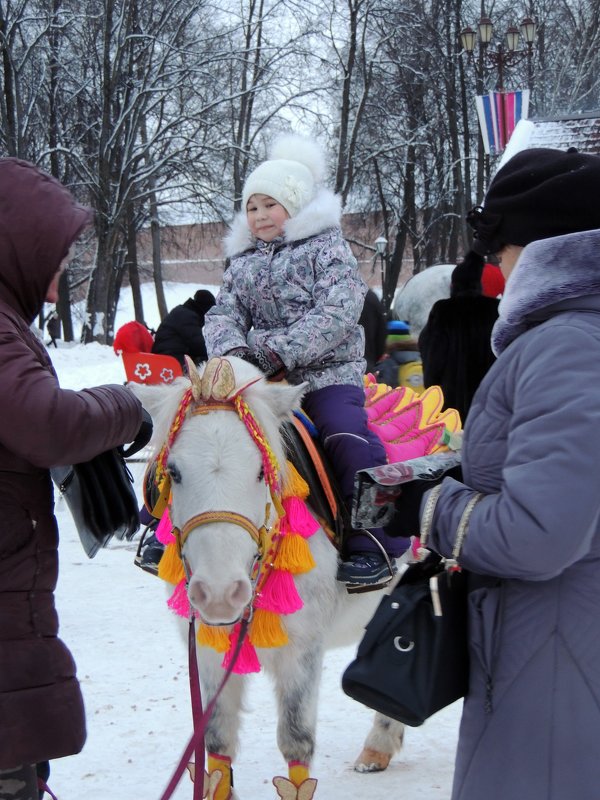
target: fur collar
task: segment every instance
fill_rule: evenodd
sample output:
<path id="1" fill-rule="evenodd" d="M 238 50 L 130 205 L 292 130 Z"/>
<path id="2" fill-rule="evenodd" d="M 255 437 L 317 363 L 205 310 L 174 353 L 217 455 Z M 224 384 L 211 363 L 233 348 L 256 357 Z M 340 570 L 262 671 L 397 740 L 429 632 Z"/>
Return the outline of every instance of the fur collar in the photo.
<path id="1" fill-rule="evenodd" d="M 592 230 L 536 241 L 526 246 L 506 284 L 505 290 L 499 305 L 499 317 L 492 332 L 492 349 L 497 356 L 516 338 L 534 325 L 552 316 L 557 305 L 576 298 L 585 298 L 591 295 L 600 295 L 600 230 Z M 584 300 L 579 303 L 567 303 L 569 307 L 586 307 Z"/>
<path id="2" fill-rule="evenodd" d="M 284 241 L 288 243 L 298 241 L 315 235 L 329 228 L 340 226 L 342 209 L 340 197 L 325 189 L 321 189 L 314 198 L 298 214 L 286 221 L 284 232 Z M 224 252 L 226 257 L 231 257 L 254 247 L 256 242 L 249 229 L 245 212 L 241 211 L 236 216 L 233 221 L 228 234 L 224 240 Z"/>

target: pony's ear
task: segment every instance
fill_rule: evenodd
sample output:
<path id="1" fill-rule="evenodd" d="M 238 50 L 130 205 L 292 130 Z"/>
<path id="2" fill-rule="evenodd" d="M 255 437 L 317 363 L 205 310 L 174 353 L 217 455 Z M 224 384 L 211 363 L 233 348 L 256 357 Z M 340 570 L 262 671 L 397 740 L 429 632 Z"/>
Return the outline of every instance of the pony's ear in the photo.
<path id="1" fill-rule="evenodd" d="M 306 392 L 309 385 L 305 382 L 296 386 L 281 382 L 267 382 L 268 390 L 268 402 L 274 413 L 281 421 L 288 418 L 293 411 L 300 408 L 302 397 Z"/>
<path id="2" fill-rule="evenodd" d="M 188 378 L 177 378 L 174 382 L 168 385 L 149 385 L 132 382 L 127 383 L 127 387 L 134 393 L 151 416 L 154 424 L 152 439 L 153 444 L 163 438 L 177 409 L 183 393 L 190 386 Z"/>

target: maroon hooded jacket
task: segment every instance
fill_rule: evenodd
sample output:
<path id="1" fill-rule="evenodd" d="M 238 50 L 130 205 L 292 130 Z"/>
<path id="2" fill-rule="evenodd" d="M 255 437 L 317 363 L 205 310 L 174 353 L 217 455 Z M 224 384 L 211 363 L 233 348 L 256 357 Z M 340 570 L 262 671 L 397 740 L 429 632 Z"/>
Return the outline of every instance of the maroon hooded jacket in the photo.
<path id="1" fill-rule="evenodd" d="M 66 188 L 30 164 L 14 159 L 1 159 L 0 164 L 0 668 L 0 770 L 76 753 L 85 741 L 84 709 L 72 655 L 57 636 L 58 620 L 53 599 L 58 573 L 58 537 L 49 467 L 84 461 L 111 447 L 133 440 L 141 424 L 141 407 L 131 392 L 122 386 L 105 386 L 76 392 L 61 389 L 47 353 L 29 327 L 39 313 L 52 279 L 73 242 L 90 219 L 90 211 L 76 204 Z"/>

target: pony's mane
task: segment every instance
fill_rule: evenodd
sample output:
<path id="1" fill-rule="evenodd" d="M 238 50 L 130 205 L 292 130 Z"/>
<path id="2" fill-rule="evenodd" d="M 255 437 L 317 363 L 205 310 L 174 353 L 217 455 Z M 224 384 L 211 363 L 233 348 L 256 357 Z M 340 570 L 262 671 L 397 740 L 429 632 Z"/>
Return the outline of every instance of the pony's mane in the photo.
<path id="1" fill-rule="evenodd" d="M 259 424 L 278 462 L 281 473 L 285 473 L 286 469 L 285 449 L 280 431 L 281 419 L 274 408 L 270 395 L 271 386 L 263 379 L 253 384 L 243 391 L 242 395 Z M 237 362 L 234 368 L 236 379 L 236 388 L 242 385 L 260 373 L 252 368 L 254 375 L 249 377 L 245 375 L 238 378 Z"/>

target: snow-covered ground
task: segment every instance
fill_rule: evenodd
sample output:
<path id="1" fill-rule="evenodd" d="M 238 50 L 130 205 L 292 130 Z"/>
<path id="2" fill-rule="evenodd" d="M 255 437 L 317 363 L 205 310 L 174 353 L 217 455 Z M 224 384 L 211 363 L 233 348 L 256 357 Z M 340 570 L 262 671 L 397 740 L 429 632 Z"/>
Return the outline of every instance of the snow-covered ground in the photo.
<path id="1" fill-rule="evenodd" d="M 60 800 L 158 800 L 192 732 L 189 697 L 186 647 L 166 603 L 163 582 L 137 568 L 133 562 L 137 542 L 113 542 L 90 561 L 85 555 L 65 503 L 58 501 L 57 512 L 61 534 L 61 566 L 57 596 L 62 636 L 76 658 L 87 710 L 88 739 L 82 754 L 53 762 L 50 785 Z M 358 774 L 351 768 L 370 726 L 371 711 L 349 699 L 340 688 L 340 675 L 354 655 L 355 647 L 330 651 L 324 668 L 313 774 L 319 781 L 316 797 L 322 800 L 361 800 L 393 797 L 405 800 L 448 800 L 461 703 L 440 712 L 420 728 L 406 730 L 405 747 L 383 774 Z M 260 674 L 252 678 L 241 733 L 241 751 L 235 765 L 235 786 L 240 800 L 275 800 L 277 794 L 270 779 L 287 771 L 275 742 L 275 708 L 269 680 Z M 75 389 L 125 380 L 122 364 L 110 348 L 99 345 L 65 345 L 49 349 L 63 387 Z M 188 298 L 198 286 L 171 283 L 166 287 L 169 307 Z M 158 315 L 153 309 L 151 285 L 143 287 L 147 324 L 158 325 Z M 117 318 L 117 326 L 133 318 L 130 300 L 125 296 Z M 192 797 L 192 785 L 185 776 L 173 798 L 184 800 Z M 132 467 L 138 489 L 144 465 L 135 463 Z"/>

